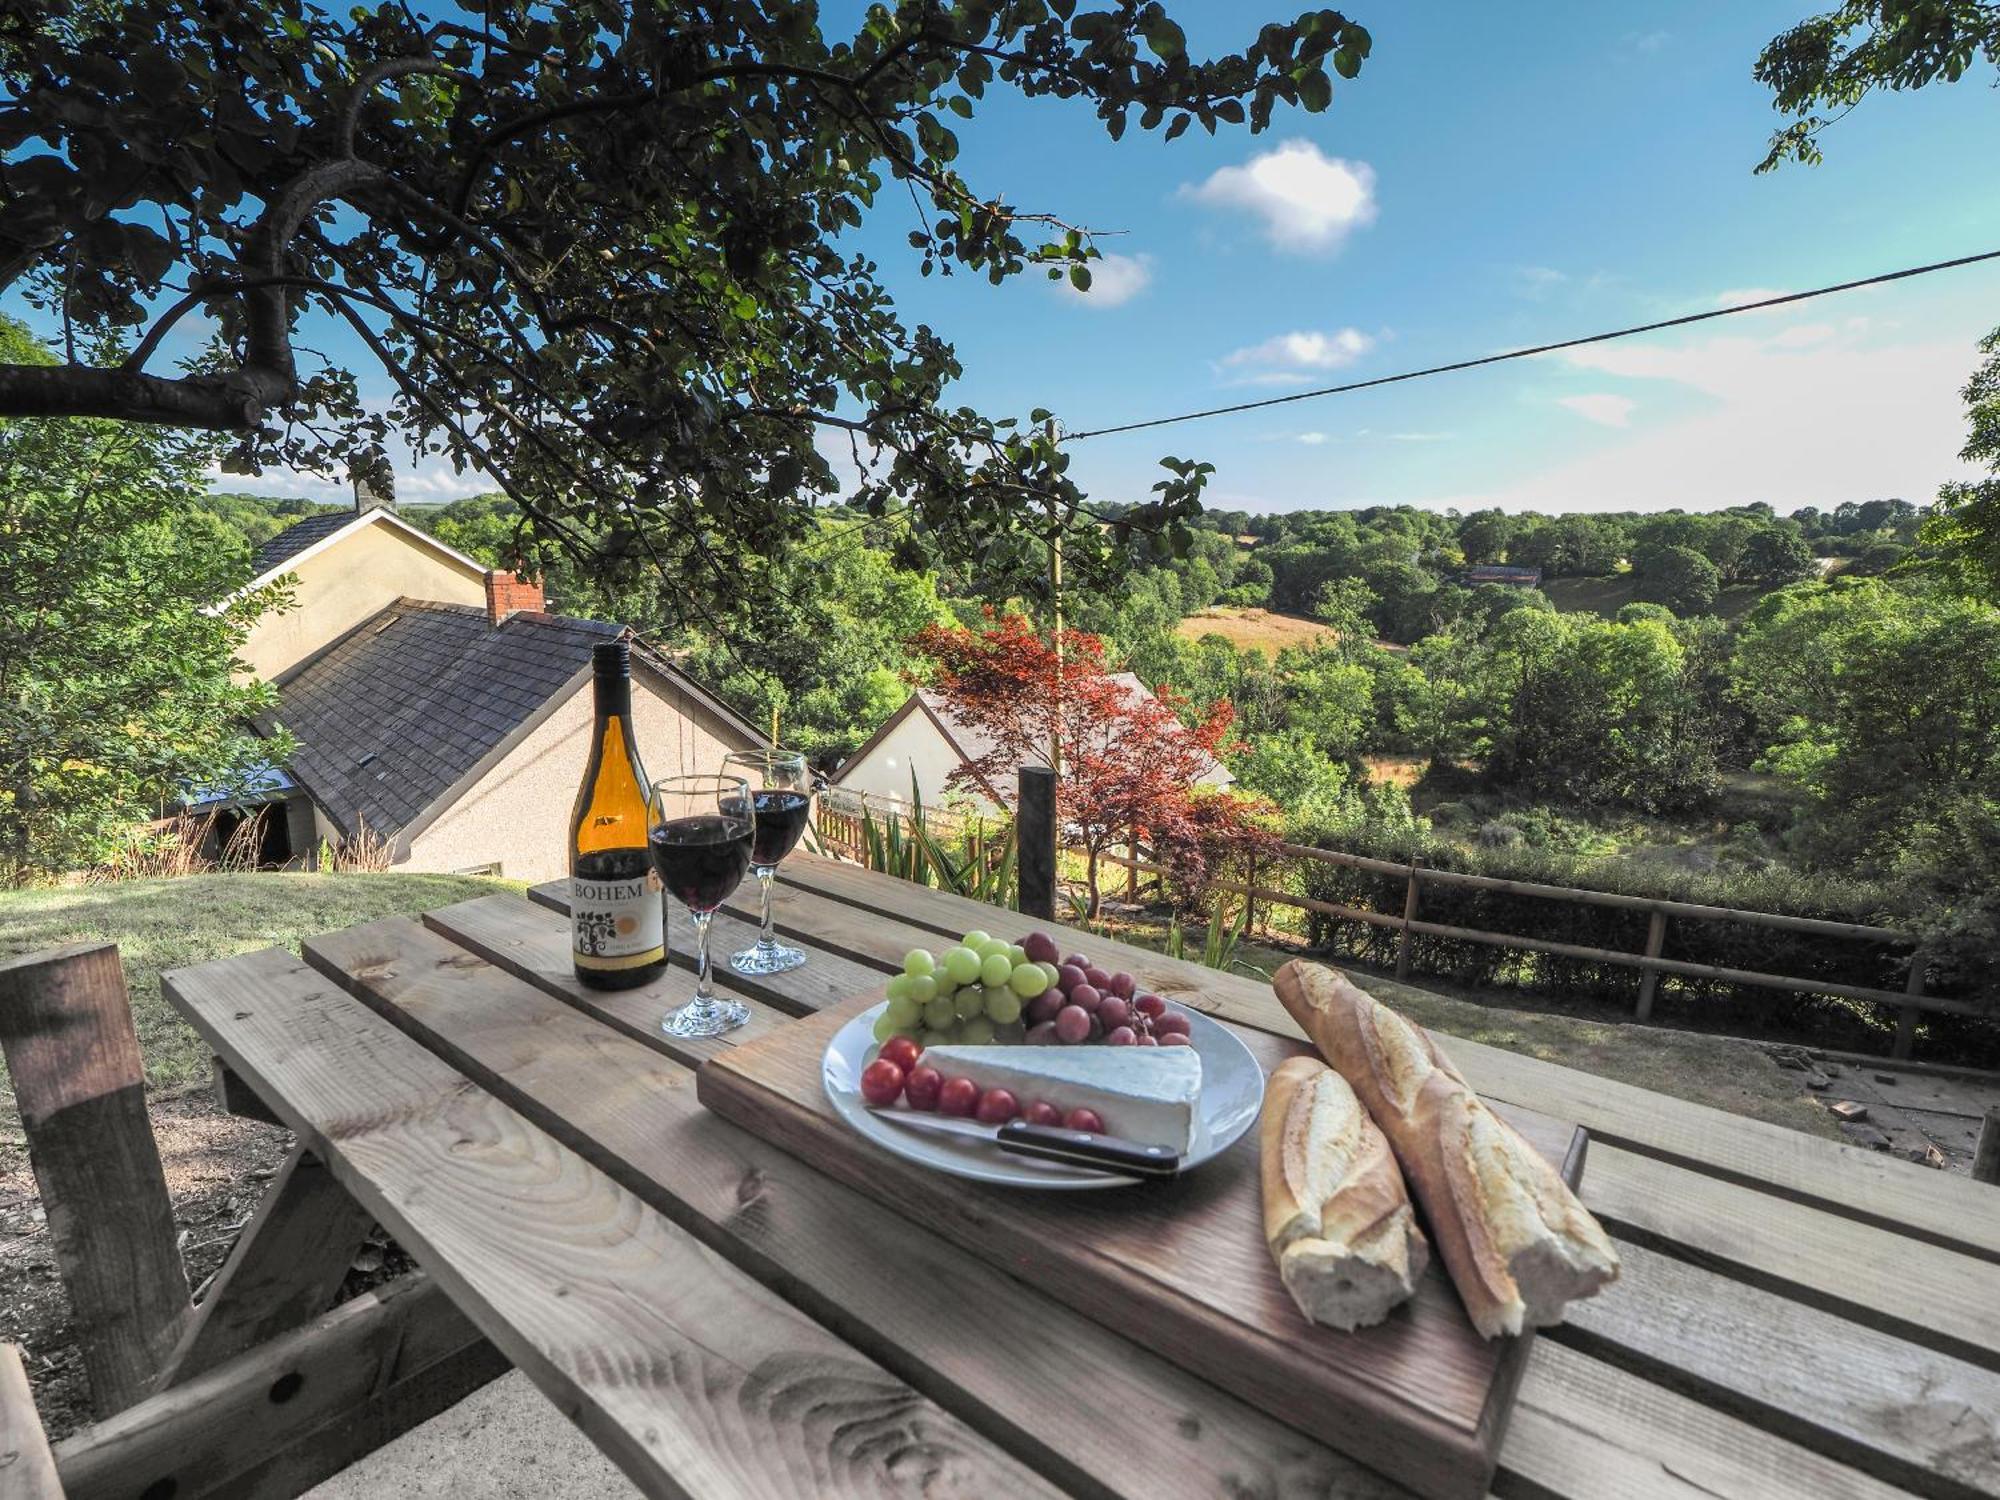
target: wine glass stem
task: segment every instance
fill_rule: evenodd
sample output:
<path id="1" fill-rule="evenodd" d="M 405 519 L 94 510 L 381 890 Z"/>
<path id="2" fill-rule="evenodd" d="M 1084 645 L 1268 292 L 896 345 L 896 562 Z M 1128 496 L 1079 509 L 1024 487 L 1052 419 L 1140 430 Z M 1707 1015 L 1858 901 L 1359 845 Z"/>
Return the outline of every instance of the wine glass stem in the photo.
<path id="1" fill-rule="evenodd" d="M 697 913 L 690 913 L 696 930 L 698 961 L 698 981 L 694 998 L 697 1003 L 706 1003 L 713 1000 L 709 938 L 712 913 Z"/>
<path id="2" fill-rule="evenodd" d="M 758 867 L 755 872 L 760 884 L 761 912 L 761 929 L 759 946 L 767 950 L 775 945 L 775 922 L 773 906 L 773 892 L 775 867 Z"/>

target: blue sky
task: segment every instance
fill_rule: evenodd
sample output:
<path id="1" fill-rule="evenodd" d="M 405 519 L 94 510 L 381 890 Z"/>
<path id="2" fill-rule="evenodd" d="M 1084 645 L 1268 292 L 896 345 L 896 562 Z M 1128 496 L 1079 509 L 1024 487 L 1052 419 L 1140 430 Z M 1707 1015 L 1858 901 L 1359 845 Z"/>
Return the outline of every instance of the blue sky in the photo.
<path id="1" fill-rule="evenodd" d="M 1825 165 L 1751 175 L 1777 117 L 1750 72 L 1760 46 L 1808 8 L 1738 1 L 1727 4 L 1380 5 L 1349 10 L 1374 32 L 1374 56 L 1323 115 L 1280 117 L 1267 134 L 1108 141 L 1083 110 L 1011 99 L 962 131 L 966 174 L 1035 207 L 1110 230 L 1114 294 L 1079 297 L 1044 284 L 896 279 L 904 310 L 950 334 L 967 364 L 966 395 L 989 411 L 1051 407 L 1074 430 L 1356 379 L 1698 310 L 1747 291 L 1795 290 L 1999 246 L 2000 103 L 1984 79 L 1871 101 L 1827 135 Z M 1143 493 L 1160 453 L 1195 454 L 1218 465 L 1209 503 L 1263 510 L 1388 502 L 1559 508 L 1709 508 L 1764 498 L 1783 508 L 1892 494 L 1921 499 L 1962 471 L 1959 387 L 1976 362 L 1976 338 L 2000 322 L 2000 263 L 1548 358 L 1077 445 L 1076 474 L 1103 499 Z M 1227 44 L 1249 5 L 1181 4 L 1192 46 Z"/>
<path id="2" fill-rule="evenodd" d="M 908 200 L 892 192 L 856 238 L 877 256 L 905 314 L 955 341 L 967 370 L 960 397 L 998 416 L 1051 407 L 1072 431 L 1367 377 L 1689 312 L 1761 291 L 1794 290 L 2000 246 L 2000 103 L 1985 77 L 1871 101 L 1826 136 L 1826 164 L 1751 175 L 1777 117 L 1750 70 L 1763 43 L 1828 0 L 1608 4 L 1358 1 L 1348 12 L 1374 32 L 1374 55 L 1321 116 L 1280 113 L 1267 133 L 1107 138 L 1087 107 L 994 93 L 977 119 L 960 127 L 962 168 L 977 189 L 1105 231 L 1097 289 L 1082 297 L 1031 275 L 997 289 L 976 277 L 922 279 L 907 244 Z M 1391 388 L 1077 444 L 1074 471 L 1098 499 L 1139 498 L 1166 452 L 1214 462 L 1210 504 L 1259 510 L 1389 503 L 1558 509 L 1707 508 L 1764 499 L 1782 508 L 1895 495 L 1921 500 L 1964 471 L 1959 387 L 1975 366 L 1977 337 L 2000 322 L 2000 262 L 1769 313 Z M 1291 0 L 1176 0 L 1193 51 L 1234 47 Z M 403 496 L 437 500 L 490 487 L 429 460 L 405 466 Z M 335 328 L 313 334 L 364 372 L 364 396 L 385 399 L 389 388 Z M 271 473 L 245 487 L 337 497 L 344 491 L 310 476 Z"/>

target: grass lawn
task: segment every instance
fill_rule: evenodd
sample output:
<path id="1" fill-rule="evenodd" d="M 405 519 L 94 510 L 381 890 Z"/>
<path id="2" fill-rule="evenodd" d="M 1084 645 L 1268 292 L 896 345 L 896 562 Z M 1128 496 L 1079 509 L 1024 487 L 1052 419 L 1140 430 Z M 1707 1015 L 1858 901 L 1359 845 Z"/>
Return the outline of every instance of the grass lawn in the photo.
<path id="1" fill-rule="evenodd" d="M 158 1092 L 207 1078 L 209 1054 L 194 1031 L 161 999 L 160 972 L 273 945 L 295 950 L 302 938 L 393 914 L 412 914 L 492 891 L 521 889 L 521 883 L 459 876 L 382 873 L 335 874 L 263 873 L 210 875 L 65 888 L 0 891 L 0 959 L 81 941 L 115 943 L 120 947 L 150 1089 Z M 17 1141 L 19 1128 L 10 1087 L 0 1094 L 0 1134 Z"/>

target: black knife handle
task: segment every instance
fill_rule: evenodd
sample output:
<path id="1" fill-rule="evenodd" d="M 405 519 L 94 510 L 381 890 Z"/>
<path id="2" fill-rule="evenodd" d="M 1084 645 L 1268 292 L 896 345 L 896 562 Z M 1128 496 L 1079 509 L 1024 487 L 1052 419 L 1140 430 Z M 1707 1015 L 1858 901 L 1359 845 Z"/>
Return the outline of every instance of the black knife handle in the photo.
<path id="1" fill-rule="evenodd" d="M 996 1139 L 1002 1149 L 1021 1155 L 1140 1176 L 1159 1177 L 1178 1174 L 1182 1158 L 1168 1146 L 1131 1141 L 1099 1133 L 1033 1124 L 1017 1119 L 1000 1126 Z"/>

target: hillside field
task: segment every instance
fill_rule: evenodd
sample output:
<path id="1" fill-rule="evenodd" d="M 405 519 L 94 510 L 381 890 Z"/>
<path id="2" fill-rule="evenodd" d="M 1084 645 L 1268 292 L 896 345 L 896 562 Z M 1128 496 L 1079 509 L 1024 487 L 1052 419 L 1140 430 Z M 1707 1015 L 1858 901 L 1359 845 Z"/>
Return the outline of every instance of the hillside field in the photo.
<path id="1" fill-rule="evenodd" d="M 1186 617 L 1176 626 L 1176 633 L 1189 640 L 1197 640 L 1208 634 L 1219 634 L 1229 639 L 1239 652 L 1260 649 L 1270 656 L 1287 647 L 1306 646 L 1335 634 L 1328 626 L 1304 617 L 1256 608 L 1213 606 Z"/>

